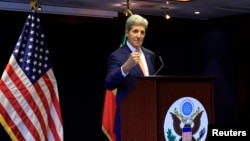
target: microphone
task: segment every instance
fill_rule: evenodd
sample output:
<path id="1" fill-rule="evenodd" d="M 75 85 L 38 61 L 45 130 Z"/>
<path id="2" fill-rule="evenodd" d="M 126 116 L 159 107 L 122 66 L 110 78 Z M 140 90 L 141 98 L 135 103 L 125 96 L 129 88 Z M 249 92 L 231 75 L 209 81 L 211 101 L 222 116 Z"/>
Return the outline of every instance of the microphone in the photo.
<path id="1" fill-rule="evenodd" d="M 162 58 L 163 57 L 159 56 L 159 59 L 161 63 L 161 67 L 154 73 L 154 76 L 158 74 L 160 70 L 164 67 L 164 63 Z"/>

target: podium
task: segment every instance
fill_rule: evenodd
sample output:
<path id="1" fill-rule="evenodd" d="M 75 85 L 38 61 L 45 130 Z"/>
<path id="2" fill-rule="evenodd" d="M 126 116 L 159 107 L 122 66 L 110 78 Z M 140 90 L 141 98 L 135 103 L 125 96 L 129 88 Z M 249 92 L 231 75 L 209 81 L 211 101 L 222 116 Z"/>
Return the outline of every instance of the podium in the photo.
<path id="1" fill-rule="evenodd" d="M 216 77 L 212 76 L 149 76 L 147 77 L 138 77 L 136 84 L 132 89 L 129 94 L 125 97 L 121 104 L 121 141 L 165 141 L 164 133 L 163 128 L 165 116 L 168 109 L 176 100 L 182 97 L 186 97 L 186 96 L 195 98 L 200 101 L 206 110 L 209 124 L 214 124 L 214 81 Z"/>

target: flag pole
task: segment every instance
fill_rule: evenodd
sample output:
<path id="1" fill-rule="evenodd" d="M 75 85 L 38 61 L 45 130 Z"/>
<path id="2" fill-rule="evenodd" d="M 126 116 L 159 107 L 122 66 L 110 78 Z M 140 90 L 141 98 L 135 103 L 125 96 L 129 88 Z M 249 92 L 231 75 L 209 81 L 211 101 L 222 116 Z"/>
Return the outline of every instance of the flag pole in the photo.
<path id="1" fill-rule="evenodd" d="M 116 114 L 116 93 L 117 89 L 115 88 L 114 90 L 110 90 L 106 89 L 105 94 L 104 103 L 102 119 L 102 129 L 104 133 L 108 139 L 110 141 L 116 141 L 116 135 L 114 131 L 115 122 Z M 130 6 L 130 0 L 127 0 L 127 6 L 125 11 L 124 12 L 125 16 L 128 17 L 132 15 L 132 12 Z M 126 33 L 125 33 L 121 43 L 120 46 L 121 47 L 126 43 L 127 39 Z"/>
<path id="2" fill-rule="evenodd" d="M 131 5 L 130 0 L 127 0 L 126 6 L 126 10 L 124 12 L 125 16 L 128 17 L 132 15 L 133 14 L 130 6 Z M 125 33 L 121 44 L 120 47 L 126 43 L 127 39 L 126 35 Z"/>
<path id="3" fill-rule="evenodd" d="M 58 89 L 56 79 L 54 74 L 48 49 L 42 27 L 40 19 L 37 12 L 40 8 L 37 0 L 33 0 L 29 3 L 32 9 L 30 13 L 27 17 L 21 33 L 4 71 L 3 72 L 0 81 L 0 124 L 1 124 L 12 141 L 36 140 L 39 141 L 63 141 L 63 124 L 60 105 Z M 29 63 L 31 62 L 37 62 L 35 63 Z"/>

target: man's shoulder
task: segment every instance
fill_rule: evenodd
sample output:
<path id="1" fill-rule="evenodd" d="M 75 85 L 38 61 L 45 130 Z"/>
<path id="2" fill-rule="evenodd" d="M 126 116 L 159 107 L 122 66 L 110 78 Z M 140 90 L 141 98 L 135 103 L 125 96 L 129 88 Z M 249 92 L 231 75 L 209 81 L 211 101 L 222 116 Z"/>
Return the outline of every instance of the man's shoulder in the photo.
<path id="1" fill-rule="evenodd" d="M 127 53 L 131 52 L 127 46 L 125 45 L 122 46 L 113 51 L 114 54 L 121 53 Z"/>
<path id="2" fill-rule="evenodd" d="M 152 54 L 156 54 L 151 50 L 147 48 L 143 47 L 142 47 L 142 49 L 146 52 Z"/>

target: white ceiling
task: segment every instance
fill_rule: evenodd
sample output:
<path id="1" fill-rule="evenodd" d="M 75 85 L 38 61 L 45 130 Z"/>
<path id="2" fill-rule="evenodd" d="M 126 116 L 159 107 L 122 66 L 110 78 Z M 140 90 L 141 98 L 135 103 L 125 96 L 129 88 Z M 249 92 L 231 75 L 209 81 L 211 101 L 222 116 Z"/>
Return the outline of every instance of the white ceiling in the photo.
<path id="1" fill-rule="evenodd" d="M 146 15 L 159 16 L 164 16 L 165 13 L 168 13 L 172 18 L 178 18 L 204 20 L 244 14 L 250 13 L 250 0 L 195 0 L 188 2 L 177 2 L 173 0 L 169 0 L 167 5 L 165 0 L 130 0 L 131 3 L 130 6 L 133 13 Z M 38 0 L 42 8 L 41 12 L 48 13 L 56 14 L 75 15 L 84 15 L 102 17 L 116 17 L 119 13 L 123 13 L 126 8 L 126 4 L 127 0 Z M 31 8 L 29 6 L 30 0 L 0 0 L 0 10 L 26 11 Z M 197 10 L 201 12 L 199 15 L 195 15 L 193 12 Z"/>

